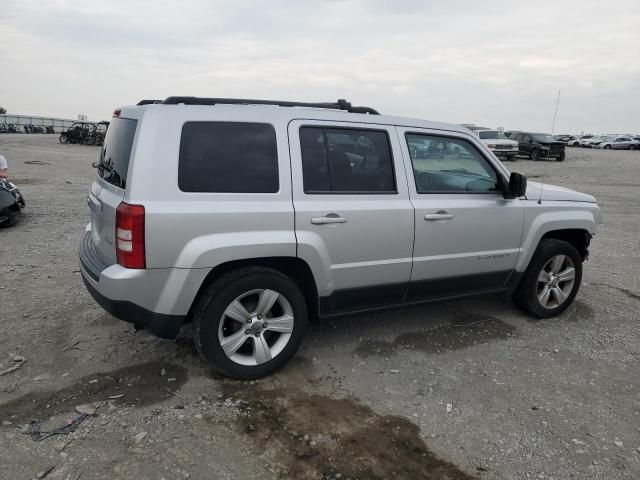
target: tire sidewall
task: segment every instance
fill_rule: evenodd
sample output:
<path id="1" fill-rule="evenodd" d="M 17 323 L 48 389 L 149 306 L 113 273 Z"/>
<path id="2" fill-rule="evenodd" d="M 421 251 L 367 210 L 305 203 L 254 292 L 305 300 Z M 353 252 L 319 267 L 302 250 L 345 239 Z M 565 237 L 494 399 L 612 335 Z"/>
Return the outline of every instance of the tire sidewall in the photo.
<path id="1" fill-rule="evenodd" d="M 263 377 L 279 369 L 292 358 L 300 346 L 306 327 L 308 313 L 305 300 L 302 294 L 295 284 L 287 277 L 275 271 L 261 269 L 252 273 L 246 271 L 246 275 L 234 277 L 224 276 L 220 281 L 216 282 L 202 299 L 196 310 L 194 317 L 194 339 L 198 350 L 203 357 L 221 373 L 227 376 L 239 379 L 254 379 Z M 266 288 L 273 289 L 285 297 L 292 307 L 294 318 L 294 327 L 290 338 L 284 349 L 274 358 L 268 362 L 255 366 L 246 366 L 238 364 L 227 357 L 219 342 L 218 334 L 220 321 L 224 312 L 231 302 L 244 293 L 253 290 Z"/>
<path id="2" fill-rule="evenodd" d="M 559 315 L 571 305 L 579 290 L 581 284 L 582 274 L 582 261 L 576 249 L 570 244 L 561 240 L 549 239 L 542 242 L 533 257 L 519 288 L 519 292 L 520 302 L 523 307 L 531 313 L 540 318 L 547 318 Z M 541 306 L 537 297 L 537 282 L 540 272 L 550 259 L 555 256 L 561 254 L 569 256 L 573 262 L 576 274 L 573 289 L 565 302 L 561 305 L 552 309 L 547 309 Z"/>

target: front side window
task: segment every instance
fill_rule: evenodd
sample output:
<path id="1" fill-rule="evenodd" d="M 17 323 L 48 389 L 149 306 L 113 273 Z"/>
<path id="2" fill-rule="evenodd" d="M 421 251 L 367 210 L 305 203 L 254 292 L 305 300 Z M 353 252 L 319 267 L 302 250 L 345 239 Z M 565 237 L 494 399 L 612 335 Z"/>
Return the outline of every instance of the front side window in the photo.
<path id="1" fill-rule="evenodd" d="M 300 134 L 303 174 L 304 193 L 342 193 L 346 194 L 379 193 L 397 193 L 389 141 L 386 131 L 352 129 L 341 128 L 301 127 Z"/>
<path id="2" fill-rule="evenodd" d="M 188 122 L 183 126 L 180 147 L 178 174 L 179 189 L 186 192 L 223 193 L 275 193 L 279 189 L 276 135 L 272 125 L 257 123 L 223 122 Z"/>
<path id="3" fill-rule="evenodd" d="M 422 134 L 406 133 L 406 139 L 412 163 L 417 192 L 421 194 L 432 193 L 493 192 L 499 191 L 498 178 L 497 174 L 475 147 L 469 142 L 463 139 Z"/>

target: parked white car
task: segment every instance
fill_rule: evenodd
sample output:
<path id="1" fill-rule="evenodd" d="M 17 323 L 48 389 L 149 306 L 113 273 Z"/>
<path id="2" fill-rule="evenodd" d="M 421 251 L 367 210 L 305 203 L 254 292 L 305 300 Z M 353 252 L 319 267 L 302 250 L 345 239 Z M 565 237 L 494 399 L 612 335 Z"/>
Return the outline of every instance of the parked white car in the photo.
<path id="1" fill-rule="evenodd" d="M 582 140 L 580 142 L 580 146 L 586 148 L 593 148 L 597 145 L 608 140 L 609 140 L 610 137 L 599 135 L 600 136 L 595 136 L 588 139 Z"/>
<path id="2" fill-rule="evenodd" d="M 488 129 L 486 130 L 474 130 L 474 133 L 479 137 L 481 142 L 495 154 L 498 158 L 502 160 L 517 161 L 518 147 L 518 142 L 507 138 L 501 130 L 492 130 Z"/>
<path id="3" fill-rule="evenodd" d="M 593 145 L 593 148 L 612 149 L 631 150 L 640 149 L 640 141 L 634 139 L 630 136 L 619 136 L 615 137 L 610 137 L 604 141 L 600 143 Z"/>

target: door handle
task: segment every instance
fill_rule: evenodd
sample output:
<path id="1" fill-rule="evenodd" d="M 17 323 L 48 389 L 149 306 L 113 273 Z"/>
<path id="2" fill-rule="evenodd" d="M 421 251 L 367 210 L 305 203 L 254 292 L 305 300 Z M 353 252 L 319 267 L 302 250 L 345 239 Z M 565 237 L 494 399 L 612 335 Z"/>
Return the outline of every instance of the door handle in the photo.
<path id="1" fill-rule="evenodd" d="M 318 217 L 311 217 L 311 223 L 315 225 L 333 224 L 346 223 L 348 218 L 341 217 L 336 214 L 327 214 L 326 216 Z"/>
<path id="2" fill-rule="evenodd" d="M 449 220 L 454 218 L 453 214 L 451 214 L 443 210 L 439 210 L 439 211 L 425 214 L 424 219 L 427 221 L 445 220 Z"/>

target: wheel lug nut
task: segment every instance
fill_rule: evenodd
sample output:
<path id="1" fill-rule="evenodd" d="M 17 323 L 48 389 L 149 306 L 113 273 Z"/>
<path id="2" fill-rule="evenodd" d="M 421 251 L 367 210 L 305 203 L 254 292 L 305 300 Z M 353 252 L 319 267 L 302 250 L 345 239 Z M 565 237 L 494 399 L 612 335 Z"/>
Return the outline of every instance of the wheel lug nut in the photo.
<path id="1" fill-rule="evenodd" d="M 260 333 L 258 332 L 254 335 L 257 337 L 261 336 L 260 335 Z"/>
<path id="2" fill-rule="evenodd" d="M 248 328 L 246 331 L 245 329 L 245 334 L 250 334 L 251 332 Z"/>
<path id="3" fill-rule="evenodd" d="M 267 328 L 268 327 L 268 323 L 266 322 L 265 322 L 262 324 L 263 328 Z"/>
<path id="4" fill-rule="evenodd" d="M 250 318 L 248 319 L 247 319 L 246 323 L 249 324 L 253 323 L 252 322 L 252 319 Z"/>

